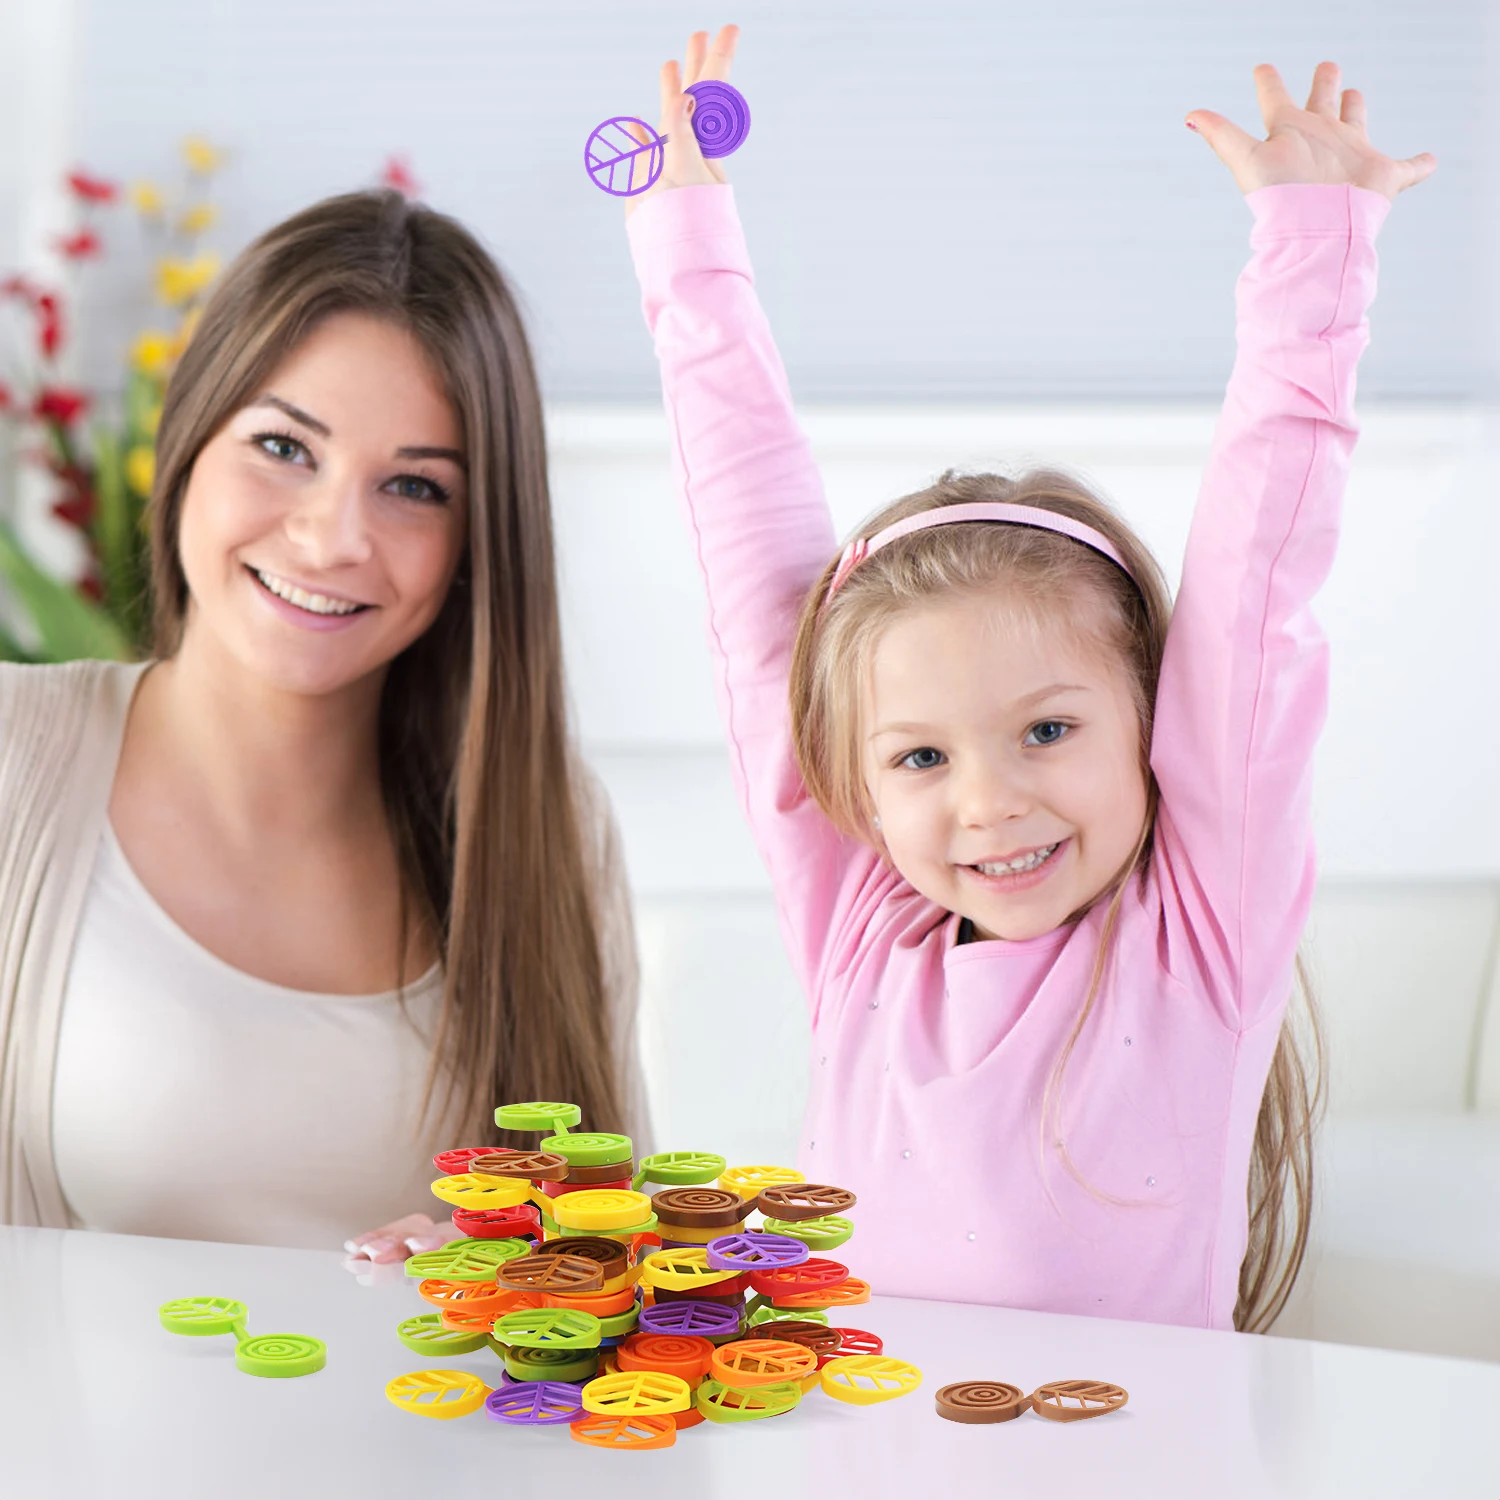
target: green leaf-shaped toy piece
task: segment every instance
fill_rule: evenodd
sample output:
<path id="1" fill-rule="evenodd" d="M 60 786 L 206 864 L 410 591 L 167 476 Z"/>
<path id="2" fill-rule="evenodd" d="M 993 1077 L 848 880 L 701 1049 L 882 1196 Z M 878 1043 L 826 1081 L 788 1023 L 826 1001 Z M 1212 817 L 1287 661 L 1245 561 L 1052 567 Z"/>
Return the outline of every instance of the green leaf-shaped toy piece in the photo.
<path id="1" fill-rule="evenodd" d="M 495 1122 L 500 1129 L 518 1131 L 549 1131 L 564 1132 L 579 1124 L 582 1110 L 575 1104 L 555 1102 L 535 1101 L 501 1106 L 495 1110 Z"/>
<path id="2" fill-rule="evenodd" d="M 442 1322 L 440 1313 L 434 1312 L 414 1316 L 406 1319 L 397 1326 L 397 1336 L 406 1347 L 421 1356 L 445 1357 L 466 1354 L 485 1347 L 488 1336 L 483 1332 L 472 1332 L 448 1328 Z"/>
<path id="3" fill-rule="evenodd" d="M 452 1242 L 438 1250 L 412 1255 L 405 1263 L 405 1275 L 459 1282 L 478 1282 L 494 1280 L 500 1267 L 509 1261 L 528 1254 L 531 1247 L 517 1237 L 499 1239 L 463 1239 Z"/>
<path id="4" fill-rule="evenodd" d="M 193 1336 L 216 1336 L 232 1334 L 238 1338 L 243 1336 L 248 1309 L 241 1301 L 225 1297 L 197 1296 L 170 1301 L 159 1308 L 158 1314 L 162 1327 L 175 1334 Z"/>

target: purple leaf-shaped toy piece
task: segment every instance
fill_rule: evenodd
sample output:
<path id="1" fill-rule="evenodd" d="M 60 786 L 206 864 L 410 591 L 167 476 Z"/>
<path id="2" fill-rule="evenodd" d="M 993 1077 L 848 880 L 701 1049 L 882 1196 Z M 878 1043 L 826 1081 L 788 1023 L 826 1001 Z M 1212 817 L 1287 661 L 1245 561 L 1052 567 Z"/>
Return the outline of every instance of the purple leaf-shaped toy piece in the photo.
<path id="1" fill-rule="evenodd" d="M 663 137 L 643 121 L 633 117 L 616 117 L 602 123 L 590 134 L 585 147 L 585 165 L 590 177 L 598 187 L 614 196 L 634 196 L 647 190 L 660 176 L 663 165 Z"/>
<path id="2" fill-rule="evenodd" d="M 739 1335 L 741 1320 L 740 1310 L 722 1303 L 685 1299 L 656 1304 L 641 1310 L 637 1325 L 638 1331 L 647 1333 L 701 1336 L 711 1338 Z"/>
<path id="3" fill-rule="evenodd" d="M 725 1234 L 709 1242 L 707 1248 L 707 1261 L 711 1268 L 727 1271 L 751 1271 L 789 1268 L 807 1260 L 811 1254 L 810 1246 L 791 1237 L 765 1232 Z"/>
<path id="4" fill-rule="evenodd" d="M 520 1382 L 492 1390 L 485 1401 L 485 1413 L 494 1420 L 514 1425 L 553 1425 L 575 1421 L 584 1414 L 580 1386 L 558 1382 Z"/>

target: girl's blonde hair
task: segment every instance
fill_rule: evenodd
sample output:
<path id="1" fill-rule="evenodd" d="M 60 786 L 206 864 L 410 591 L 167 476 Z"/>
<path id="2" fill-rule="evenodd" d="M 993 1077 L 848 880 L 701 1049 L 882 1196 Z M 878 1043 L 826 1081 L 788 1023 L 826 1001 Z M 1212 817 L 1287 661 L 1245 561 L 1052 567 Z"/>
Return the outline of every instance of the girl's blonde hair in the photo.
<path id="1" fill-rule="evenodd" d="M 1147 788 L 1147 812 L 1134 850 L 1099 899 L 1109 899 L 1088 992 L 1049 1081 L 1042 1108 L 1042 1146 L 1050 1136 L 1066 1169 L 1082 1183 L 1056 1127 L 1064 1070 L 1101 989 L 1130 877 L 1143 873 L 1151 851 L 1158 794 L 1149 759 L 1158 679 L 1171 611 L 1170 593 L 1155 558 L 1116 512 L 1072 475 L 1040 468 L 1013 480 L 996 475 L 946 473 L 931 487 L 893 502 L 859 528 L 864 538 L 919 512 L 957 504 L 991 501 L 1036 507 L 1081 521 L 1107 537 L 1126 562 L 1135 581 L 1094 549 L 1052 531 L 986 522 L 955 523 L 921 530 L 890 543 L 853 568 L 830 601 L 826 594 L 838 561 L 832 559 L 803 605 L 794 648 L 789 694 L 795 751 L 808 791 L 839 829 L 870 844 L 878 844 L 863 770 L 860 721 L 875 648 L 888 624 L 913 606 L 955 593 L 990 594 L 1003 587 L 1007 604 L 1034 628 L 1065 617 L 1086 648 L 1124 666 L 1138 717 L 1140 766 Z M 1312 1202 L 1312 1132 L 1321 1102 L 1321 1046 L 1316 1006 L 1299 957 L 1296 974 L 1306 1006 L 1312 1067 L 1305 1062 L 1290 1015 L 1282 1027 L 1257 1121 L 1248 1188 L 1249 1236 L 1233 1323 L 1241 1330 L 1265 1331 L 1285 1305 L 1305 1253 Z"/>
<path id="2" fill-rule="evenodd" d="M 456 221 L 389 192 L 362 192 L 324 200 L 269 230 L 238 257 L 215 290 L 167 390 L 157 441 L 157 478 L 150 508 L 155 655 L 167 659 L 180 648 L 190 603 L 177 540 L 188 482 L 199 453 L 235 412 L 259 395 L 270 375 L 327 317 L 348 312 L 383 320 L 409 331 L 431 362 L 461 423 L 469 489 L 468 537 L 450 590 L 433 625 L 389 664 L 378 713 L 383 800 L 402 867 L 402 936 L 410 919 L 428 926 L 442 946 L 444 992 L 427 1094 L 440 1085 L 464 1136 L 496 1141 L 493 1105 L 507 1099 L 561 1099 L 579 1103 L 587 1129 L 622 1129 L 623 1097 L 606 998 L 590 796 L 570 749 L 542 407 L 529 346 L 512 289 L 483 247 Z"/>

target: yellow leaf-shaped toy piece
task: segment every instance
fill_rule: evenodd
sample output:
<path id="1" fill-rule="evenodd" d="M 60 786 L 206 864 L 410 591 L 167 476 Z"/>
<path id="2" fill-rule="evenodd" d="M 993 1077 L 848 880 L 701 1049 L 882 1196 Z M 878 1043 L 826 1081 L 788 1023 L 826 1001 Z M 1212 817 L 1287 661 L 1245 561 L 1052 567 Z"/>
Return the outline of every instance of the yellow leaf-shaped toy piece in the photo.
<path id="1" fill-rule="evenodd" d="M 523 1179 L 490 1178 L 467 1174 L 454 1174 L 438 1179 L 431 1184 L 432 1193 L 444 1201 L 466 1209 L 483 1210 L 513 1207 L 527 1200 L 530 1194 L 530 1185 Z"/>
<path id="2" fill-rule="evenodd" d="M 443 1420 L 456 1418 L 477 1411 L 489 1393 L 489 1389 L 478 1377 L 459 1370 L 426 1370 L 398 1376 L 386 1385 L 385 1392 L 388 1399 L 403 1410 L 420 1415 Z"/>

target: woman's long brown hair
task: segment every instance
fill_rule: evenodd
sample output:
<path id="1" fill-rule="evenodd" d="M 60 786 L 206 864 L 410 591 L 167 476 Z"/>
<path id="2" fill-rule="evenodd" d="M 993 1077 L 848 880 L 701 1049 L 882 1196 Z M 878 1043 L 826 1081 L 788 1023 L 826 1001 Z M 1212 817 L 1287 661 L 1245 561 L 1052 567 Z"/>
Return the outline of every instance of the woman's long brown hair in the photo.
<path id="1" fill-rule="evenodd" d="M 866 537 L 910 515 L 948 505 L 988 500 L 1035 506 L 1080 520 L 1106 536 L 1128 564 L 1134 580 L 1093 550 L 1043 529 L 966 522 L 915 532 L 860 563 L 824 609 L 835 558 L 804 602 L 793 655 L 789 703 L 796 751 L 807 790 L 842 831 L 878 846 L 861 764 L 860 703 L 875 644 L 886 624 L 914 603 L 955 591 L 1003 590 L 1027 620 L 1054 615 L 1060 601 L 1094 645 L 1125 665 L 1140 728 L 1139 755 L 1147 789 L 1147 812 L 1134 851 L 1099 900 L 1108 901 L 1088 990 L 1050 1076 L 1039 1119 L 1041 1150 L 1053 1149 L 1066 1171 L 1097 1197 L 1068 1154 L 1060 1126 L 1063 1074 L 1105 981 L 1124 895 L 1150 859 L 1158 795 L 1149 760 L 1156 692 L 1171 609 L 1169 592 L 1154 557 L 1118 514 L 1070 474 L 1037 469 L 1014 481 L 995 474 L 946 474 L 933 486 L 888 505 L 858 529 Z M 1313 1064 L 1305 1063 L 1296 1018 L 1289 1014 L 1279 1036 L 1257 1119 L 1247 1191 L 1249 1230 L 1234 1318 L 1235 1328 L 1262 1332 L 1274 1322 L 1290 1293 L 1304 1257 L 1312 1208 L 1312 1136 L 1322 1097 L 1321 1039 L 1315 1002 L 1300 957 L 1295 968 Z"/>
<path id="2" fill-rule="evenodd" d="M 494 261 L 460 224 L 389 191 L 326 199 L 270 230 L 235 260 L 209 302 L 167 390 L 157 443 L 157 480 L 151 508 L 154 655 L 169 658 L 180 647 L 189 599 L 177 542 L 187 480 L 202 448 L 323 318 L 348 311 L 388 320 L 412 333 L 437 371 L 462 428 L 470 499 L 467 543 L 447 598 L 433 626 L 389 665 L 379 709 L 382 791 L 403 877 L 402 908 L 440 935 L 445 985 L 429 1087 L 466 1140 L 494 1141 L 493 1106 L 504 1102 L 551 1098 L 579 1103 L 588 1129 L 621 1129 L 622 1093 L 603 978 L 593 834 L 568 731 L 542 410 L 531 354 L 515 300 Z"/>

